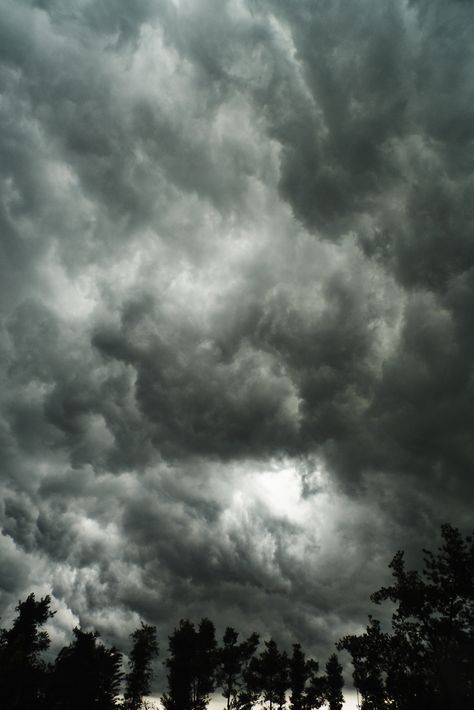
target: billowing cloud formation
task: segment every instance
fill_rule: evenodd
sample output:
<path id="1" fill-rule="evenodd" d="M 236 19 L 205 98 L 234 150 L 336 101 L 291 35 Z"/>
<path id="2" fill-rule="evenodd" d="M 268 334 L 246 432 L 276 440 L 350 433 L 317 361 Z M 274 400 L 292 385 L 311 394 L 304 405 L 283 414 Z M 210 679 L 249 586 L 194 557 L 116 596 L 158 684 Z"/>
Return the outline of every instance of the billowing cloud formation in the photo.
<path id="1" fill-rule="evenodd" d="M 401 1 L 157 0 L 107 2 L 1 2 L 0 41 L 1 319 L 1 602 L 7 617 L 18 598 L 31 590 L 52 594 L 58 611 L 52 632 L 59 645 L 76 622 L 93 625 L 121 644 L 141 615 L 165 632 L 183 615 L 209 615 L 218 622 L 273 635 L 288 644 L 298 638 L 317 654 L 327 655 L 334 640 L 364 622 L 368 593 L 379 586 L 394 549 L 429 546 L 440 521 L 467 525 L 472 504 L 473 350 L 471 306 L 474 295 L 473 50 L 474 5 L 460 0 Z"/>

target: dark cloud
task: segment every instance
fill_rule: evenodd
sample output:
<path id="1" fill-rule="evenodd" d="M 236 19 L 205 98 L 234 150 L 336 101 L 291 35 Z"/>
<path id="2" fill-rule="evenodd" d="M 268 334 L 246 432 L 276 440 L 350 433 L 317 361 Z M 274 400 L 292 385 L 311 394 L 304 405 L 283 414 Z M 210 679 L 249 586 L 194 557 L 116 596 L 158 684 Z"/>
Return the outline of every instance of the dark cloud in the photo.
<path id="1" fill-rule="evenodd" d="M 158 625 L 163 636 L 180 617 L 210 615 L 221 629 L 229 622 L 248 632 L 255 628 L 288 644 L 298 637 L 319 656 L 328 655 L 333 641 L 365 621 L 368 594 L 383 582 L 386 564 L 396 548 L 431 546 L 441 520 L 467 525 L 472 507 L 473 301 L 473 4 L 466 2 L 323 1 L 229 0 L 59 3 L 2 2 L 0 28 L 1 325 L 0 443 L 2 450 L 0 505 L 1 607 L 7 619 L 20 595 L 52 592 L 58 611 L 51 632 L 56 645 L 64 644 L 74 623 L 94 625 L 122 646 L 140 615 Z"/>

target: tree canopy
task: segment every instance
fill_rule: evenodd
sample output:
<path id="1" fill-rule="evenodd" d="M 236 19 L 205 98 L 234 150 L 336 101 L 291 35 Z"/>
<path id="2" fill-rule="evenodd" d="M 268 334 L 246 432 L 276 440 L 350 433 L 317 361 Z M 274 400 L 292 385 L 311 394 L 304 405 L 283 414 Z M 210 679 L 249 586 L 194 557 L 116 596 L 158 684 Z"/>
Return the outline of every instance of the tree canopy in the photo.
<path id="1" fill-rule="evenodd" d="M 354 683 L 363 696 L 362 710 L 393 708 L 397 710 L 418 710 L 423 707 L 432 710 L 461 710 L 474 706 L 474 544 L 471 536 L 463 537 L 458 529 L 446 524 L 441 528 L 442 544 L 435 553 L 424 549 L 424 566 L 421 572 L 406 569 L 404 552 L 398 551 L 390 564 L 394 582 L 374 593 L 371 598 L 377 605 L 390 601 L 395 607 L 392 615 L 390 631 L 384 632 L 379 621 L 371 617 L 365 633 L 361 635 L 348 635 L 339 642 L 338 648 L 349 652 L 352 656 Z"/>
<path id="2" fill-rule="evenodd" d="M 17 710 L 29 710 L 35 707 L 42 707 L 46 690 L 46 681 L 45 664 L 41 657 L 41 653 L 49 647 L 50 641 L 48 635 L 42 628 L 48 620 L 55 613 L 50 610 L 50 597 L 46 596 L 38 601 L 32 592 L 23 602 L 19 602 L 16 608 L 18 614 L 9 630 L 0 629 L 0 706 Z"/>
<path id="3" fill-rule="evenodd" d="M 133 642 L 133 646 L 129 658 L 130 669 L 126 677 L 126 687 L 124 695 L 125 701 L 125 710 L 140 710 L 142 705 L 143 697 L 150 693 L 152 676 L 152 663 L 154 658 L 158 656 L 159 650 L 156 627 L 148 625 L 142 623 L 140 628 L 136 629 L 131 635 Z"/>
<path id="4" fill-rule="evenodd" d="M 391 628 L 384 628 L 379 620 L 370 616 L 364 633 L 347 635 L 336 644 L 338 649 L 349 653 L 352 660 L 354 685 L 362 696 L 362 710 L 467 710 L 474 707 L 474 542 L 449 524 L 441 528 L 442 543 L 436 552 L 425 550 L 422 571 L 407 569 L 404 552 L 398 551 L 390 564 L 392 583 L 376 591 L 370 598 L 376 605 L 391 604 Z M 295 642 L 290 653 L 271 638 L 261 642 L 257 632 L 241 640 L 235 628 L 227 627 L 219 643 L 213 622 L 205 616 L 198 624 L 183 618 L 168 637 L 168 651 L 164 663 L 167 685 L 161 701 L 164 710 L 206 710 L 212 696 L 219 693 L 225 700 L 225 710 L 251 710 L 258 704 L 262 710 L 343 710 L 343 668 L 336 654 L 331 654 L 324 666 L 306 654 L 300 643 Z M 39 600 L 32 593 L 15 607 L 17 614 L 10 628 L 0 630 L 0 707 L 4 710 L 142 710 L 147 707 L 146 697 L 152 690 L 153 664 L 158 654 L 157 629 L 143 622 L 132 634 L 127 671 L 123 667 L 123 656 L 119 650 L 101 640 L 97 632 L 75 628 L 71 642 L 59 651 L 54 661 L 47 664 L 42 655 L 50 646 L 46 623 L 54 616 L 49 595 Z"/>

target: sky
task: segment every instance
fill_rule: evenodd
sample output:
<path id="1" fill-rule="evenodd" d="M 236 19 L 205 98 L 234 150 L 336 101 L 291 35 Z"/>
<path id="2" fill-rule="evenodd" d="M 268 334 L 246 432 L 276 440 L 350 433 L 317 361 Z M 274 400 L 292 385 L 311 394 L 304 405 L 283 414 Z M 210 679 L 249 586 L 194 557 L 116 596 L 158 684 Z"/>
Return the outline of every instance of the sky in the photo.
<path id="1" fill-rule="evenodd" d="M 459 0 L 0 0 L 0 524 L 0 616 L 11 620 L 16 602 L 31 592 L 51 595 L 55 616 L 49 627 L 54 649 L 69 642 L 73 625 L 99 629 L 104 639 L 128 649 L 128 636 L 142 619 L 157 626 L 164 656 L 167 635 L 180 618 L 210 616 L 221 635 L 226 625 L 274 638 L 289 649 L 296 640 L 324 663 L 340 636 L 361 631 L 373 609 L 368 596 L 388 580 L 387 564 L 400 547 L 416 566 L 422 547 L 437 548 L 440 524 L 448 521 L 466 531 L 472 526 L 474 297 L 474 2 Z"/>

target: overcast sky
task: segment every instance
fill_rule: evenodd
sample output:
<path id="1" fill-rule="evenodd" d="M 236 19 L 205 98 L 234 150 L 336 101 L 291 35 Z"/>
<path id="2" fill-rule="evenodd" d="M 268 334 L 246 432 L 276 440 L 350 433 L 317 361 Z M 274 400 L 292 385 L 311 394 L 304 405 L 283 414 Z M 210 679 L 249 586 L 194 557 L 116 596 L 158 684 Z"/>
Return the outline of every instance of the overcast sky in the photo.
<path id="1" fill-rule="evenodd" d="M 245 633 L 255 630 L 288 646 L 297 640 L 323 661 L 343 634 L 360 630 L 371 607 L 367 596 L 387 579 L 387 565 L 397 548 L 407 548 L 415 562 L 421 546 L 436 547 L 441 521 L 469 529 L 473 507 L 474 205 L 474 2 L 453 0 L 0 0 L 0 278 L 1 616 L 10 619 L 17 600 L 32 592 L 51 595 L 57 613 L 50 631 L 55 646 L 68 642 L 73 625 L 93 626 L 124 648 L 140 617 L 158 626 L 161 644 L 180 617 L 211 616 L 221 633 L 229 623 Z"/>

